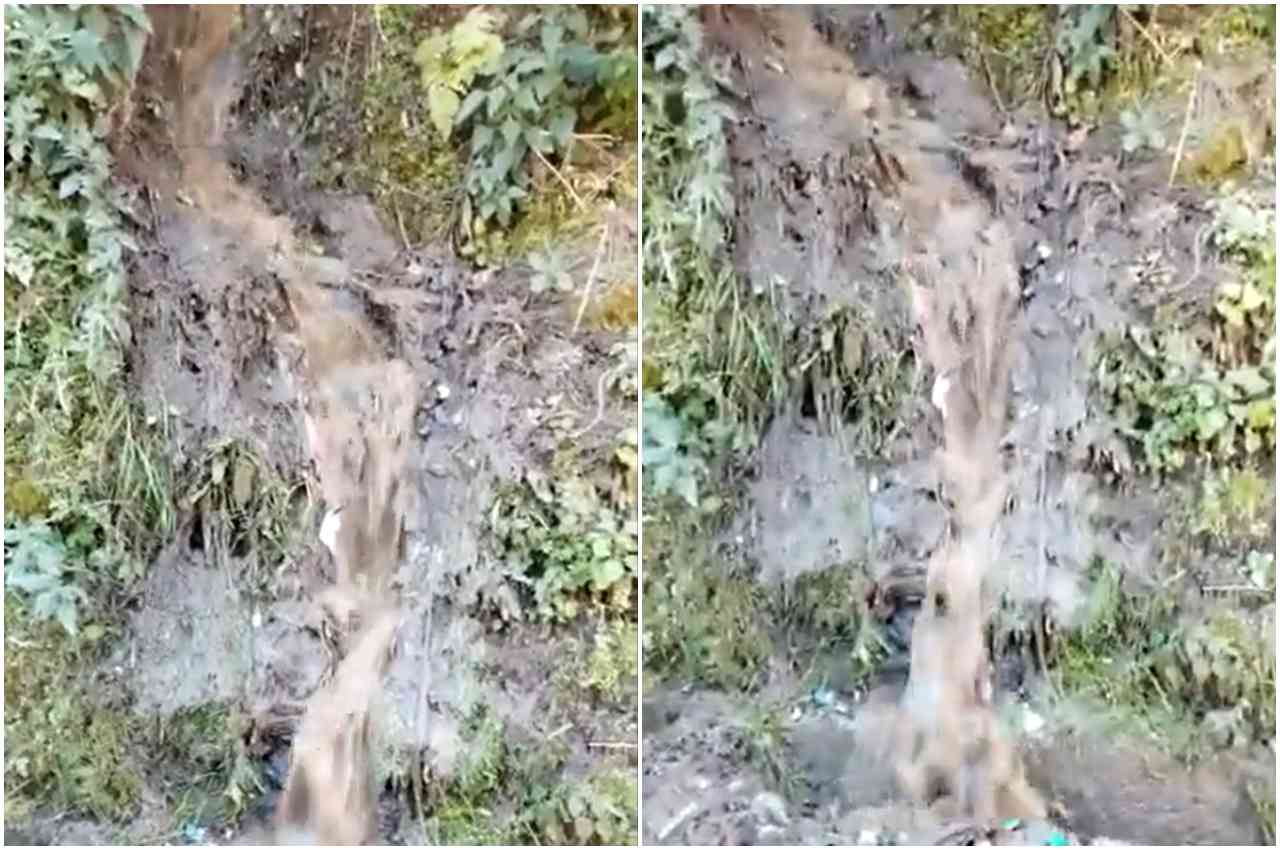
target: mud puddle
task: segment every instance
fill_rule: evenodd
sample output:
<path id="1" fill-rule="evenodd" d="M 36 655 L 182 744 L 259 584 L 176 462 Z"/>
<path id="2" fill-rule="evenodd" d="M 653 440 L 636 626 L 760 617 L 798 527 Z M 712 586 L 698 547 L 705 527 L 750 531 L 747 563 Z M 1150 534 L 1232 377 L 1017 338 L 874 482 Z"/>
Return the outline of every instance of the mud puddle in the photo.
<path id="1" fill-rule="evenodd" d="M 767 291 L 792 326 L 802 327 L 843 306 L 869 312 L 889 338 L 910 349 L 920 302 L 886 270 L 907 269 L 918 282 L 1002 276 L 1015 291 L 1013 324 L 994 332 L 1007 347 L 1009 417 L 960 454 L 991 450 L 1008 472 L 999 501 L 998 572 L 986 577 L 1030 622 L 1074 623 L 1088 589 L 1084 569 L 1095 552 L 1120 560 L 1139 576 L 1152 570 L 1161 496 L 1140 488 L 1123 505 L 1099 482 L 1098 466 L 1133 467 L 1126 449 L 1089 405 L 1089 355 L 1097 335 L 1120 330 L 1144 304 L 1144 280 L 1173 272 L 1184 304 L 1206 299 L 1217 274 L 1198 248 L 1209 215 L 1203 204 L 1144 169 L 1121 170 L 1107 139 L 1069 140 L 1064 130 L 1021 115 L 1003 115 L 959 62 L 910 53 L 895 9 L 862 6 L 857 9 L 705 9 L 701 17 L 710 42 L 731 59 L 734 106 L 740 117 L 729 138 L 736 198 L 735 266 L 755 291 Z M 941 806 L 912 805 L 898 790 L 883 748 L 903 683 L 835 693 L 809 682 L 775 683 L 748 703 L 686 687 L 646 695 L 646 734 L 644 832 L 647 840 L 663 843 L 964 843 L 973 825 Z M 801 405 L 775 420 L 765 438 L 749 504 L 728 535 L 770 584 L 851 561 L 870 564 L 870 582 L 909 584 L 899 597 L 919 604 L 930 559 L 944 558 L 965 481 L 933 456 L 937 446 L 959 447 L 941 412 L 936 373 L 963 385 L 965 326 L 978 338 L 981 315 L 959 302 L 946 317 L 961 329 L 955 363 L 920 352 L 899 427 L 873 460 L 850 450 L 841 422 Z M 1267 754 L 1216 758 L 1190 772 L 1143 741 L 1112 737 L 1094 718 L 1044 697 L 1035 659 L 1025 653 L 1000 671 L 995 711 L 1019 751 L 1029 784 L 1044 798 L 1046 818 L 1031 818 L 1025 829 L 1063 828 L 1081 839 L 1146 843 L 1255 843 L 1261 839 L 1243 789 L 1245 776 L 1275 777 Z M 1107 760 L 1119 748 L 1136 755 L 1133 760 Z M 770 732 L 760 730 L 761 711 L 773 718 Z M 969 491 L 970 503 L 997 491 Z M 1029 833 L 992 840 L 1030 841 Z"/>
<path id="2" fill-rule="evenodd" d="M 573 424 L 583 453 L 611 451 L 614 436 L 635 423 L 631 407 L 601 395 L 602 375 L 618 368 L 616 334 L 577 329 L 563 305 L 530 305 L 527 270 L 473 271 L 445 247 L 405 245 L 386 231 L 366 199 L 314 190 L 290 164 L 254 140 L 280 128 L 235 108 L 247 66 L 217 8 L 158 11 L 140 90 L 173 99 L 172 124 L 140 116 L 118 145 L 143 245 L 131 271 L 129 364 L 134 388 L 169 441 L 175 468 L 186 471 L 179 532 L 153 566 L 125 642 L 102 672 L 125 687 L 137 712 L 158 718 L 208 704 L 227 705 L 246 719 L 247 754 L 266 781 L 257 817 L 276 817 L 316 839 L 418 841 L 419 828 L 406 813 L 407 789 L 387 783 L 416 775 L 425 783 L 447 783 L 465 756 L 464 721 L 483 706 L 514 743 L 543 741 L 554 731 L 568 750 L 566 777 L 635 756 L 587 747 L 590 741 L 635 739 L 635 711 L 626 701 L 567 711 L 551 675 L 578 646 L 570 635 L 522 621 L 525 588 L 489 543 L 488 515 L 499 488 L 541 474 L 561 440 L 548 421 Z M 255 522 L 269 492 L 280 526 L 268 534 Z M 334 819 L 339 786 L 357 806 Z M 218 840 L 237 840 L 239 826 L 217 825 Z M 337 739 L 327 718 L 342 717 Z M 173 91 L 173 61 L 183 85 Z"/>

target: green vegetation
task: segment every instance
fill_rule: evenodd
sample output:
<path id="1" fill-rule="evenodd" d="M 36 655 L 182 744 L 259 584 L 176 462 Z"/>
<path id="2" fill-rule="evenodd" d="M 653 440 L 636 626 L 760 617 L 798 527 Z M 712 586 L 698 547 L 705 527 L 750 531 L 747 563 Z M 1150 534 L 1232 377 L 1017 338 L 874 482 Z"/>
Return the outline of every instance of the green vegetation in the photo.
<path id="1" fill-rule="evenodd" d="M 15 494 L 6 518 L 6 530 L 20 530 L 31 524 L 52 526 L 54 532 L 34 531 L 24 537 L 43 541 L 46 567 L 55 548 L 67 574 L 81 580 L 130 581 L 140 576 L 149 554 L 172 526 L 168 472 L 155 450 L 160 423 L 146 424 L 125 399 L 122 351 L 129 332 L 123 313 L 125 252 L 133 246 L 120 221 L 126 204 L 110 185 L 110 156 L 104 140 L 103 114 L 136 72 L 147 23 L 138 7 L 111 8 L 17 7 L 6 19 L 6 172 L 5 365 L 6 483 Z"/>
<path id="2" fill-rule="evenodd" d="M 575 619 L 584 604 L 600 606 L 619 615 L 632 610 L 636 567 L 636 532 L 632 504 L 628 499 L 616 500 L 603 488 L 574 470 L 569 463 L 562 462 L 548 478 L 530 474 L 525 484 L 512 487 L 497 500 L 491 515 L 492 529 L 507 562 L 531 582 L 534 607 L 539 617 L 562 621 Z"/>
<path id="3" fill-rule="evenodd" d="M 459 251 L 483 265 L 526 255 L 554 235 L 558 242 L 595 224 L 604 201 L 634 199 L 633 169 L 614 163 L 610 150 L 634 137 L 636 75 L 634 11 L 621 7 L 559 7 L 540 10 L 455 10 L 389 6 L 378 9 L 378 52 L 356 96 L 364 132 L 346 144 L 351 157 L 332 178 L 368 189 L 406 238 L 419 243 L 452 231 Z"/>
<path id="4" fill-rule="evenodd" d="M 463 728 L 463 761 L 447 781 L 433 784 L 423 825 L 432 843 L 455 844 L 635 844 L 637 834 L 635 769 L 608 768 L 574 779 L 562 778 L 568 750 L 555 742 L 513 743 L 501 721 L 481 706 L 475 709 Z M 503 810 L 514 814 L 501 814 L 497 808 L 504 801 Z"/>
<path id="5" fill-rule="evenodd" d="M 176 823 L 236 819 L 265 788 L 260 772 L 249 757 L 245 743 L 250 721 L 244 714 L 222 703 L 212 703 L 180 711 L 170 716 L 139 721 L 138 737 L 150 742 L 150 760 L 156 772 L 174 774 L 171 778 L 173 786 L 180 790 L 172 820 Z M 181 765 L 181 772 L 174 771 L 172 765 Z"/>
<path id="6" fill-rule="evenodd" d="M 558 689 L 571 701 L 577 701 L 584 691 L 589 700 L 616 704 L 624 701 L 629 706 L 636 696 L 636 685 L 638 670 L 638 628 L 635 623 L 620 619 L 600 620 L 596 625 L 589 647 L 584 646 L 556 671 L 555 678 Z"/>
<path id="7" fill-rule="evenodd" d="M 19 822 L 41 805 L 60 811 L 84 812 L 106 820 L 116 820 L 135 810 L 142 784 L 139 769 L 129 755 L 130 718 L 121 708 L 97 703 L 78 673 L 84 657 L 93 657 L 106 632 L 99 634 L 87 628 L 72 638 L 60 625 L 35 621 L 14 594 L 5 593 L 5 823 Z"/>
<path id="8" fill-rule="evenodd" d="M 509 226 L 518 204 L 529 196 L 530 176 L 523 163 L 532 155 L 541 158 L 564 158 L 586 107 L 605 113 L 594 122 L 598 127 L 629 126 L 635 113 L 636 58 L 628 47 L 626 27 L 614 27 L 602 33 L 593 33 L 587 14 L 581 8 L 562 7 L 518 19 L 509 44 L 495 31 L 501 20 L 489 12 L 475 8 L 450 31 L 436 33 L 421 43 L 416 56 L 427 92 L 431 119 L 438 133 L 447 140 L 455 130 L 470 130 L 470 149 L 463 220 L 478 229 L 495 219 L 503 228 Z M 599 52 L 591 41 L 618 45 L 612 53 Z M 604 103 L 591 104 L 598 96 Z"/>
<path id="9" fill-rule="evenodd" d="M 1212 241 L 1236 266 L 1236 279 L 1219 287 L 1214 316 L 1189 329 L 1168 318 L 1149 328 L 1133 325 L 1123 338 L 1109 340 L 1099 347 L 1095 367 L 1096 391 L 1108 402 L 1118 430 L 1138 447 L 1141 466 L 1154 472 L 1179 471 L 1192 459 L 1216 463 L 1238 463 L 1257 457 L 1275 457 L 1275 286 L 1274 211 L 1233 194 L 1216 202 Z"/>
<path id="10" fill-rule="evenodd" d="M 714 539 L 741 499 L 739 480 L 768 422 L 786 404 L 803 395 L 823 428 L 840 431 L 861 450 L 878 451 L 893 429 L 910 374 L 899 332 L 877 325 L 863 312 L 843 306 L 791 330 L 767 293 L 750 291 L 737 276 L 727 255 L 734 204 L 725 135 L 732 113 L 717 91 L 725 82 L 719 59 L 704 50 L 698 17 L 688 8 L 648 6 L 643 11 L 645 193 L 643 210 L 645 311 L 643 454 L 645 461 L 645 671 L 746 691 L 762 685 L 772 654 L 807 639 L 850 657 L 854 670 L 868 671 L 875 642 L 849 591 L 862 577 L 857 568 L 837 567 L 772 590 L 759 585 L 750 566 L 717 553 Z"/>
<path id="11" fill-rule="evenodd" d="M 708 684 L 747 689 L 761 682 L 771 645 L 763 617 L 764 592 L 749 576 L 714 554 L 711 537 L 732 487 L 719 491 L 735 455 L 742 454 L 786 392 L 780 322 L 765 297 L 744 291 L 724 251 L 734 207 L 725 134 L 732 112 L 717 94 L 720 68 L 703 50 L 701 26 L 692 10 L 682 7 L 643 7 L 645 193 L 643 210 L 645 311 L 644 414 L 645 607 L 644 666 L 647 674 L 694 677 Z"/>
<path id="12" fill-rule="evenodd" d="M 1115 566 L 1099 561 L 1091 572 L 1090 596 L 1084 623 L 1065 636 L 1056 651 L 1055 674 L 1069 691 L 1097 701 L 1123 722 L 1139 724 L 1141 731 L 1188 759 L 1225 745 L 1245 746 L 1275 734 L 1275 654 L 1267 643 L 1266 614 L 1242 609 L 1237 601 L 1189 609 L 1179 587 L 1142 585 Z"/>
<path id="13" fill-rule="evenodd" d="M 127 203 L 110 185 L 111 157 L 105 141 L 108 109 L 127 91 L 140 62 L 149 24 L 137 6 L 16 6 L 5 12 L 6 183 L 5 348 L 6 489 L 10 495 L 5 520 L 5 772 L 6 820 L 20 819 L 39 805 L 116 820 L 135 809 L 141 787 L 139 768 L 129 757 L 130 719 L 84 673 L 118 629 L 117 602 L 142 575 L 146 564 L 173 526 L 169 470 L 158 449 L 166 422 L 146 422 L 126 397 L 122 355 L 130 332 L 124 317 L 124 254 L 133 247 L 121 221 Z"/>

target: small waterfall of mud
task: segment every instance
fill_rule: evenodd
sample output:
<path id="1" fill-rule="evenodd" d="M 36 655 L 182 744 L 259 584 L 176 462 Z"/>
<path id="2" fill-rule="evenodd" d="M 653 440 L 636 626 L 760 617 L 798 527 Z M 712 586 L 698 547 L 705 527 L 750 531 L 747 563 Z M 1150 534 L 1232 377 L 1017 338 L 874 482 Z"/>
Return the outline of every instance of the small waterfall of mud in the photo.
<path id="1" fill-rule="evenodd" d="M 704 6 L 703 23 L 712 39 L 738 57 L 741 90 L 750 109 L 769 118 L 767 132 L 744 122 L 731 141 L 732 155 L 758 168 L 737 178 L 754 186 L 738 215 L 737 266 L 793 284 L 782 288 L 787 310 L 803 312 L 809 293 L 874 312 L 906 300 L 917 328 L 916 351 L 937 377 L 932 399 L 941 416 L 941 445 L 928 462 L 946 508 L 945 530 L 928 555 L 925 602 L 912 630 L 909 680 L 888 734 L 874 745 L 890 747 L 900 787 L 920 804 L 980 819 L 1044 816 L 1045 804 L 1025 779 L 1021 760 L 998 724 L 985 636 L 994 592 L 1010 577 L 1000 573 L 999 528 L 1009 484 L 1001 447 L 1009 414 L 1011 367 L 1020 343 L 1019 282 L 1012 236 L 989 191 L 966 167 L 950 127 L 913 109 L 880 78 L 861 73 L 848 56 L 825 42 L 804 10 Z M 802 209 L 826 224 L 811 239 L 777 240 L 778 221 L 792 209 Z M 813 167 L 816 173 L 777 188 L 760 177 L 760 162 L 772 158 Z M 866 270 L 894 267 L 907 292 L 886 292 Z"/>
<path id="2" fill-rule="evenodd" d="M 376 797 L 370 762 L 371 706 L 380 693 L 400 619 L 400 603 L 392 584 L 399 560 L 412 489 L 403 480 L 416 403 L 411 367 L 381 350 L 365 316 L 320 283 L 340 283 L 345 271 L 339 261 L 310 258 L 297 249 L 290 220 L 272 214 L 265 202 L 240 184 L 219 152 L 242 64 L 234 47 L 241 20 L 239 6 L 149 6 L 153 30 L 153 68 L 163 69 L 157 84 L 175 104 L 171 138 L 180 166 L 179 186 L 210 219 L 239 237 L 238 250 L 282 281 L 285 299 L 303 349 L 299 382 L 308 449 L 336 530 L 327 542 L 333 557 L 335 581 L 315 600 L 332 632 L 333 663 L 326 681 L 311 698 L 296 732 L 287 782 L 277 813 L 277 840 L 283 843 L 359 844 L 377 840 Z"/>
<path id="3" fill-rule="evenodd" d="M 1006 421 L 1012 347 L 1017 335 L 1018 282 L 1007 229 L 984 213 L 976 199 L 956 204 L 944 199 L 929 201 L 936 216 L 928 247 L 912 268 L 911 301 L 923 342 L 922 351 L 937 376 L 932 397 L 942 416 L 943 445 L 934 456 L 938 477 L 951 502 L 950 533 L 928 563 L 925 598 L 912 635 L 910 675 L 898 718 L 897 771 L 903 787 L 923 802 L 940 793 L 949 794 L 958 814 L 990 823 L 1001 817 L 1045 817 L 1045 803 L 1027 783 L 1018 757 L 998 727 L 994 713 L 992 673 L 984 637 L 989 616 L 989 592 L 999 554 L 994 541 L 1007 490 L 1000 445 Z"/>

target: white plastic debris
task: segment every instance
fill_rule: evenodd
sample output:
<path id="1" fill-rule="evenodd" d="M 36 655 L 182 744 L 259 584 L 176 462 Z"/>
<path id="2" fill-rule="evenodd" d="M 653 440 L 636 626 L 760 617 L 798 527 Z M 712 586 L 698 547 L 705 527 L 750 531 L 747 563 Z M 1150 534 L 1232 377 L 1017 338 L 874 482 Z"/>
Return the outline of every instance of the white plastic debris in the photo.
<path id="1" fill-rule="evenodd" d="M 340 509 L 329 511 L 322 523 L 319 535 L 320 540 L 336 558 L 336 538 L 341 524 L 340 513 Z"/>
<path id="2" fill-rule="evenodd" d="M 1030 736 L 1038 736 L 1045 726 L 1045 721 L 1043 717 L 1028 707 L 1024 706 L 1023 717 L 1023 727 L 1026 734 Z"/>
<path id="3" fill-rule="evenodd" d="M 947 416 L 946 403 L 947 394 L 951 385 L 951 380 L 946 374 L 940 373 L 935 380 L 931 395 L 931 400 L 933 404 L 940 412 L 944 420 Z"/>

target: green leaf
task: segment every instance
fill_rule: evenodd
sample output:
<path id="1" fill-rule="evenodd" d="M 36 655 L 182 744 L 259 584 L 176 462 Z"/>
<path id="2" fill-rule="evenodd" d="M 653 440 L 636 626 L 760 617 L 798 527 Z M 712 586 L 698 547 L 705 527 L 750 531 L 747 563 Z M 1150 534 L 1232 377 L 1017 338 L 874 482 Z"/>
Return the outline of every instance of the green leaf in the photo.
<path id="1" fill-rule="evenodd" d="M 540 128 L 528 128 L 523 134 L 525 142 L 533 149 L 545 155 L 554 151 L 554 147 L 550 133 Z"/>
<path id="2" fill-rule="evenodd" d="M 453 120 L 460 107 L 460 99 L 454 91 L 446 86 L 438 84 L 428 89 L 429 108 L 432 121 L 440 135 L 447 141 L 453 128 Z"/>
<path id="3" fill-rule="evenodd" d="M 470 92 L 463 100 L 454 118 L 454 126 L 462 126 L 479 108 L 485 102 L 487 94 L 484 90 L 477 89 Z"/>
<path id="4" fill-rule="evenodd" d="M 96 72 L 106 67 L 106 61 L 101 49 L 101 39 L 89 29 L 77 29 L 71 33 L 68 39 L 68 44 L 75 59 L 80 68 L 90 73 Z"/>
<path id="5" fill-rule="evenodd" d="M 557 75 L 547 72 L 534 77 L 531 81 L 534 93 L 538 101 L 543 103 L 547 102 L 562 84 L 562 79 Z"/>
<path id="6" fill-rule="evenodd" d="M 489 147 L 496 135 L 492 127 L 487 125 L 483 125 L 476 128 L 472 137 L 472 149 L 473 155 L 480 153 Z"/>
<path id="7" fill-rule="evenodd" d="M 622 562 L 616 558 L 598 562 L 593 568 L 592 583 L 594 589 L 598 592 L 602 592 L 608 589 L 625 576 L 626 571 Z"/>
<path id="8" fill-rule="evenodd" d="M 509 118 L 501 125 L 501 132 L 504 139 L 509 147 L 514 146 L 521 133 L 521 127 L 513 118 Z"/>
<path id="9" fill-rule="evenodd" d="M 575 111 L 571 107 L 565 106 L 558 109 L 552 117 L 550 132 L 557 146 L 563 149 L 572 136 L 577 120 Z"/>
<path id="10" fill-rule="evenodd" d="M 486 97 L 486 103 L 489 119 L 496 119 L 499 109 L 506 103 L 507 92 L 504 86 L 499 85 L 490 90 Z"/>
<path id="11" fill-rule="evenodd" d="M 1200 441 L 1207 441 L 1211 439 L 1229 424 L 1228 415 L 1220 408 L 1213 408 L 1201 414 L 1197 421 L 1197 425 Z"/>
<path id="12" fill-rule="evenodd" d="M 690 507 L 697 508 L 699 503 L 698 496 L 698 487 L 696 478 L 690 474 L 686 474 L 679 477 L 674 483 L 674 488 L 676 492 Z"/>
<path id="13" fill-rule="evenodd" d="M 541 42 L 543 50 L 547 54 L 554 55 L 559 49 L 563 42 L 564 31 L 562 27 L 551 21 L 544 22 L 541 32 Z"/>
<path id="14" fill-rule="evenodd" d="M 538 110 L 538 102 L 534 96 L 534 88 L 530 86 L 522 86 L 515 93 L 513 100 L 515 106 L 526 113 L 536 113 Z"/>

